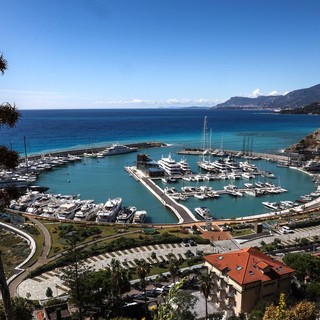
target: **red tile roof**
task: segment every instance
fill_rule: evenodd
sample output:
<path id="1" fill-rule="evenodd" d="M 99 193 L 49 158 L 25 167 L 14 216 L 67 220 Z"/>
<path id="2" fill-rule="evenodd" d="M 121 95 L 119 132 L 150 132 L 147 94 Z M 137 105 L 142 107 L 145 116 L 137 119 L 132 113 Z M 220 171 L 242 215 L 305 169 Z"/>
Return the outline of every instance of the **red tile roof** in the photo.
<path id="1" fill-rule="evenodd" d="M 204 257 L 205 260 L 216 268 L 222 271 L 224 270 L 229 277 L 238 283 L 242 285 L 258 281 L 262 281 L 264 282 L 276 279 L 284 275 L 289 274 L 295 271 L 291 268 L 278 261 L 275 261 L 257 249 L 258 248 L 249 247 L 238 251 L 228 252 L 225 253 L 208 255 Z"/>

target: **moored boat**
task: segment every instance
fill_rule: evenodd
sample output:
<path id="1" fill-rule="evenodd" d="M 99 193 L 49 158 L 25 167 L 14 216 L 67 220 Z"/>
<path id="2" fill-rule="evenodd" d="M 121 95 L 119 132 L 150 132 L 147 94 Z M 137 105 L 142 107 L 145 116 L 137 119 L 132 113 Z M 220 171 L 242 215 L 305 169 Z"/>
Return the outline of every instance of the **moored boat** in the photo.
<path id="1" fill-rule="evenodd" d="M 205 207 L 197 207 L 194 209 L 197 214 L 204 219 L 211 218 L 211 216 L 209 208 Z"/>
<path id="2" fill-rule="evenodd" d="M 114 222 L 121 208 L 122 202 L 122 198 L 118 197 L 119 198 L 109 199 L 108 200 L 104 205 L 97 213 L 96 222 Z"/>
<path id="3" fill-rule="evenodd" d="M 133 206 L 129 206 L 124 208 L 119 212 L 119 213 L 116 220 L 116 223 L 131 223 L 133 219 L 135 213 L 137 209 L 137 208 Z"/>
<path id="4" fill-rule="evenodd" d="M 106 156 L 114 155 L 123 154 L 129 153 L 137 151 L 137 148 L 127 147 L 129 146 L 118 144 L 113 144 L 112 146 L 108 148 L 103 151 L 102 152 L 103 155 Z"/>
<path id="5" fill-rule="evenodd" d="M 133 219 L 133 223 L 144 223 L 146 220 L 147 215 L 147 211 L 143 210 L 139 210 L 135 212 L 134 215 Z"/>

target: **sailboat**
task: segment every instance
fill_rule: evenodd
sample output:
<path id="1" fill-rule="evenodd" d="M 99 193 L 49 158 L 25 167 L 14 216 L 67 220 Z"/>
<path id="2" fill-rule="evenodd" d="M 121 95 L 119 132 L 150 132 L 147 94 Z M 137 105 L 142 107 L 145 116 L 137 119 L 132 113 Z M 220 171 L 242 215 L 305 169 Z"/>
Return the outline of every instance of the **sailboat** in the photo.
<path id="1" fill-rule="evenodd" d="M 202 154 L 200 159 L 197 163 L 199 167 L 207 171 L 211 172 L 215 172 L 217 171 L 215 167 L 211 161 L 210 156 L 211 158 L 211 142 L 212 130 L 210 130 L 210 147 L 208 150 L 207 145 L 207 118 L 205 115 L 204 122 L 202 138 Z"/>

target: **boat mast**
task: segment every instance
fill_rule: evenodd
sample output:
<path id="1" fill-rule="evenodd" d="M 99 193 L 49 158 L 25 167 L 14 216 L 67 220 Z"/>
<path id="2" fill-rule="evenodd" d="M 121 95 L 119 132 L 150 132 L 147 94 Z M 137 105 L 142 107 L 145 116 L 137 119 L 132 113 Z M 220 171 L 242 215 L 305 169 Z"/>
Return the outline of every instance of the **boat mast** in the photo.
<path id="1" fill-rule="evenodd" d="M 27 170 L 28 173 L 28 158 L 27 153 L 26 142 L 26 138 L 24 135 L 24 146 L 25 158 L 25 162 Z"/>
<path id="2" fill-rule="evenodd" d="M 203 152 L 207 151 L 206 150 L 207 145 L 205 144 L 207 144 L 206 140 L 207 132 L 207 116 L 205 116 L 204 121 L 203 133 L 203 137 L 202 137 L 203 139 L 202 144 L 203 142 L 202 149 L 203 147 Z"/>
<path id="3" fill-rule="evenodd" d="M 221 144 L 221 148 L 220 148 L 222 152 L 224 149 L 224 135 L 222 132 Z"/>

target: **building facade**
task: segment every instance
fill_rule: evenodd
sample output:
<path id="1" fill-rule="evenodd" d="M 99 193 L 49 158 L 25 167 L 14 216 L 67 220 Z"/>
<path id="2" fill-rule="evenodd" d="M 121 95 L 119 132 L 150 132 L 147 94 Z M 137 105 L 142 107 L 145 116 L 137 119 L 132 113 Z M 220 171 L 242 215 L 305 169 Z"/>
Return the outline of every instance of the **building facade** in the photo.
<path id="1" fill-rule="evenodd" d="M 211 295 L 211 299 L 220 310 L 224 310 L 226 318 L 243 313 L 249 313 L 252 311 L 259 300 L 276 300 L 281 292 L 290 292 L 291 280 L 294 270 L 280 262 L 274 260 L 260 251 L 256 248 L 246 248 L 236 251 L 209 255 L 204 257 L 205 265 L 212 274 L 214 283 L 213 289 Z"/>

